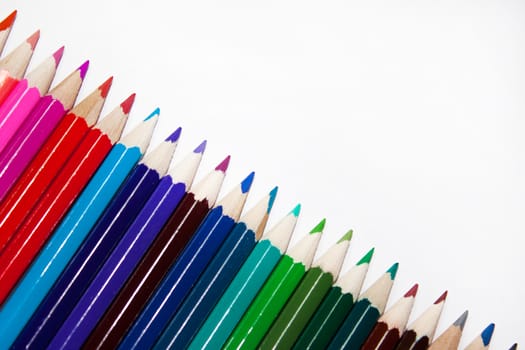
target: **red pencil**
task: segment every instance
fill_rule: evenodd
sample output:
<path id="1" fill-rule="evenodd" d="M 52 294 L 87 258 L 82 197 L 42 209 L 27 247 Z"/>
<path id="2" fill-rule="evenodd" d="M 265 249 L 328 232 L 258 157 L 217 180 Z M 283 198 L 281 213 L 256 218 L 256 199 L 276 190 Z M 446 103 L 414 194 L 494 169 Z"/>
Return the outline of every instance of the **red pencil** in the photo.
<path id="1" fill-rule="evenodd" d="M 13 12 L 0 22 L 0 54 L 1 54 L 4 48 L 12 27 L 16 18 L 17 12 L 15 9 Z"/>
<path id="2" fill-rule="evenodd" d="M 114 144 L 120 137 L 135 96 L 131 96 L 105 118 L 98 123 L 95 128 L 91 129 L 71 156 L 65 166 L 46 191 L 0 255 L 0 305 L 4 302 L 10 292 L 45 242 L 94 173 Z"/>
<path id="3" fill-rule="evenodd" d="M 24 75 L 28 66 L 39 38 L 40 34 L 39 30 L 34 33 L 5 57 L 0 62 L 0 103 L 1 105 L 16 84 Z"/>
<path id="4" fill-rule="evenodd" d="M 111 77 L 70 111 L 61 121 L 32 161 L 5 197 L 0 203 L 0 253 L 11 236 L 19 226 L 65 164 L 67 160 L 89 130 L 97 121 L 113 79 Z"/>

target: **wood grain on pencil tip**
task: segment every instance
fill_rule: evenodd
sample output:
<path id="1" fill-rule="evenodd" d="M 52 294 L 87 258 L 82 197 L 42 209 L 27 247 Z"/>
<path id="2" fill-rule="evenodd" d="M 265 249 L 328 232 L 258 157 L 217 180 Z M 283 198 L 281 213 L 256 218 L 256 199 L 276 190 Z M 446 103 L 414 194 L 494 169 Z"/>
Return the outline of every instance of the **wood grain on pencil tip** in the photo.
<path id="1" fill-rule="evenodd" d="M 0 54 L 2 53 L 4 48 L 7 41 L 13 25 L 15 21 L 17 14 L 17 10 L 14 10 L 6 17 L 0 22 Z"/>
<path id="2" fill-rule="evenodd" d="M 432 342 L 428 349 L 431 350 L 440 350 L 444 349 L 453 350 L 457 349 L 461 339 L 462 333 L 468 317 L 468 311 L 465 311 L 461 316 L 440 335 Z"/>

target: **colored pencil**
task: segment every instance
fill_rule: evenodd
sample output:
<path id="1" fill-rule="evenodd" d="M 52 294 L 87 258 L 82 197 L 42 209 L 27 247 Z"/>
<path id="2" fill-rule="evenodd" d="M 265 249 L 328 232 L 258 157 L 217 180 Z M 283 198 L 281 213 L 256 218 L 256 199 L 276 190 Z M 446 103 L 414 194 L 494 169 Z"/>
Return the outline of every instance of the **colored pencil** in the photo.
<path id="1" fill-rule="evenodd" d="M 35 48 L 40 36 L 40 31 L 38 30 L 30 36 L 7 55 L 0 60 L 0 106 L 4 101 L 17 83 L 24 75 L 29 64 Z"/>
<path id="2" fill-rule="evenodd" d="M 0 182 L 4 189 L 11 187 L 13 183 L 17 180 L 43 145 L 65 114 L 73 105 L 85 76 L 88 65 L 87 61 L 67 77 L 57 86 L 51 90 L 48 94 L 41 98 L 24 121 L 15 135 L 0 154 Z"/>
<path id="3" fill-rule="evenodd" d="M 339 273 L 349 246 L 352 235 L 351 229 L 340 239 L 330 249 L 314 262 L 312 266 L 307 272 L 266 334 L 260 344 L 260 348 L 291 348 L 327 293 L 337 277 Z"/>
<path id="4" fill-rule="evenodd" d="M 340 326 L 350 311 L 360 291 L 368 270 L 370 262 L 373 255 L 374 247 L 358 261 L 354 267 L 338 278 L 325 297 L 306 326 L 294 345 L 294 349 L 317 349 L 326 348 Z"/>
<path id="5" fill-rule="evenodd" d="M 181 202 L 187 187 L 192 181 L 204 150 L 204 142 L 190 155 L 164 177 L 157 188 L 126 233 L 113 251 L 60 328 L 51 343 L 51 348 L 60 348 L 67 347 L 72 344 L 80 344 L 84 342 L 124 285 L 143 258 L 148 248 L 158 235 L 174 207 L 178 207 Z"/>
<path id="6" fill-rule="evenodd" d="M 180 127 L 154 150 L 146 155 L 141 163 L 137 165 L 108 206 L 104 214 L 90 232 L 88 236 L 76 253 L 26 325 L 14 343 L 14 348 L 42 348 L 46 346 L 73 305 L 79 298 L 86 285 L 91 282 L 99 268 L 105 260 L 130 224 L 129 218 L 134 217 L 138 214 L 166 171 L 176 146 L 180 133 Z"/>
<path id="7" fill-rule="evenodd" d="M 417 292 L 418 284 L 415 284 L 412 288 L 380 317 L 364 343 L 361 347 L 362 350 L 390 350 L 394 349 L 400 338 L 405 328 L 411 313 Z"/>
<path id="8" fill-rule="evenodd" d="M 263 235 L 262 240 L 258 242 L 210 314 L 190 345 L 188 349 L 217 348 L 221 348 L 264 283 L 282 257 L 286 250 L 295 227 L 300 211 L 300 204 L 299 204 L 270 230 Z"/>
<path id="9" fill-rule="evenodd" d="M 516 350 L 518 349 L 518 345 L 519 344 L 515 343 L 508 349 L 511 350 Z"/>
<path id="10" fill-rule="evenodd" d="M 322 219 L 310 232 L 310 233 L 291 249 L 287 253 L 276 266 L 241 319 L 224 345 L 224 349 L 233 349 L 240 348 L 255 349 L 264 336 L 279 313 L 311 265 L 314 256 L 325 225 L 325 219 Z"/>
<path id="11" fill-rule="evenodd" d="M 471 343 L 465 347 L 465 350 L 488 350 L 490 345 L 495 326 L 492 322 L 481 332 L 481 334 L 474 338 Z"/>
<path id="12" fill-rule="evenodd" d="M 91 126 L 96 123 L 105 101 L 111 82 L 111 77 L 76 106 L 63 118 L 35 156 L 4 198 L 0 203 L 0 252 L 16 230 L 63 167 L 70 156 L 86 134 Z M 5 188 L 10 185 L 6 182 L 4 186 L 0 182 L 0 187 Z"/>
<path id="13" fill-rule="evenodd" d="M 432 341 L 447 295 L 447 290 L 445 292 L 411 324 L 407 328 L 404 332 L 395 349 L 398 350 L 426 350 Z"/>
<path id="14" fill-rule="evenodd" d="M 0 256 L 1 267 L 0 282 L 0 295 L 2 302 L 11 289 L 21 276 L 62 219 L 111 149 L 118 138 L 126 121 L 127 113 L 118 107 L 108 118 L 103 119 L 98 127 L 90 131 L 69 159 L 66 165 L 50 185 Z"/>
<path id="15" fill-rule="evenodd" d="M 60 47 L 55 53 L 45 60 L 25 77 L 17 83 L 7 97 L 0 107 L 0 132 L 3 136 L 0 140 L 0 152 L 3 150 L 32 110 L 42 96 L 47 93 L 53 79 L 55 77 L 56 71 L 62 57 L 64 47 Z M 3 188 L 0 194 L 0 200 L 7 190 Z"/>
<path id="16" fill-rule="evenodd" d="M 2 53 L 8 38 L 13 25 L 16 18 L 17 12 L 15 9 L 13 12 L 12 12 L 5 18 L 0 22 L 0 54 Z"/>
<path id="17" fill-rule="evenodd" d="M 148 145 L 157 120 L 158 114 L 158 109 L 114 146 L 70 209 L 25 274 L 12 296 L 18 303 L 24 305 L 24 317 L 19 317 L 16 324 L 24 325 L 60 275 L 75 252 L 103 210 L 142 155 Z"/>
<path id="18" fill-rule="evenodd" d="M 215 202 L 227 169 L 230 157 L 228 156 L 212 171 L 202 180 L 192 187 L 172 214 L 149 247 L 142 259 L 118 293 L 100 323 L 111 327 L 119 339 L 136 318 L 191 237 L 204 219 Z"/>
<path id="19" fill-rule="evenodd" d="M 357 349 L 361 347 L 385 308 L 398 268 L 398 263 L 395 263 L 370 287 L 362 293 L 350 312 L 338 330 L 327 349 Z"/>
<path id="20" fill-rule="evenodd" d="M 167 325 L 190 290 L 223 241 L 233 228 L 240 216 L 253 181 L 254 173 L 252 172 L 237 186 L 231 191 L 211 210 L 167 273 L 140 313 L 122 341 L 119 348 L 124 349 L 141 349 L 151 347 Z"/>
<path id="21" fill-rule="evenodd" d="M 249 211 L 241 217 L 240 221 L 235 226 L 186 298 L 168 326 L 155 345 L 156 348 L 186 348 L 207 317 L 252 250 L 256 243 L 261 237 L 265 227 L 277 193 L 277 186 Z"/>
<path id="22" fill-rule="evenodd" d="M 466 311 L 450 326 L 437 338 L 430 345 L 428 349 L 431 350 L 443 350 L 441 349 L 453 350 L 457 349 L 460 341 L 461 337 L 468 315 L 468 311 Z"/>

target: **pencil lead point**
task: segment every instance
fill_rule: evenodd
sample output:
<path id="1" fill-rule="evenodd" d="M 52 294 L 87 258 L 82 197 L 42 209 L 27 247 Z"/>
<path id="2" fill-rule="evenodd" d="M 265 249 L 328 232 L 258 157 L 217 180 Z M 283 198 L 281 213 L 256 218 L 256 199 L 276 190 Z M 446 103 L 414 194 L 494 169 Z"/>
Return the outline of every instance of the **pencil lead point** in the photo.
<path id="1" fill-rule="evenodd" d="M 405 297 L 415 297 L 417 293 L 418 289 L 418 285 L 417 283 L 413 285 L 409 291 L 408 290 L 404 296 Z"/>
<path id="2" fill-rule="evenodd" d="M 88 69 L 89 65 L 89 60 L 86 60 L 78 69 L 80 73 L 81 78 L 82 80 L 84 79 Z"/>
<path id="3" fill-rule="evenodd" d="M 32 49 L 33 50 L 34 50 L 38 41 L 40 37 L 40 30 L 36 30 L 31 36 L 27 38 L 26 42 L 29 43 Z"/>
<path id="4" fill-rule="evenodd" d="M 229 154 L 214 170 L 221 171 L 224 173 L 225 173 L 228 167 L 230 159 L 230 158 Z"/>
<path id="5" fill-rule="evenodd" d="M 448 291 L 446 291 L 433 303 L 435 304 L 439 304 L 441 302 L 445 301 L 447 297 Z"/>
<path id="6" fill-rule="evenodd" d="M 120 105 L 124 113 L 125 114 L 129 114 L 130 111 L 135 99 L 136 94 L 134 93 L 133 93 L 125 100 Z"/>
<path id="7" fill-rule="evenodd" d="M 207 141 L 205 140 L 195 148 L 193 152 L 196 153 L 204 153 L 204 152 L 206 148 Z"/>
<path id="8" fill-rule="evenodd" d="M 324 217 L 310 232 L 310 234 L 313 234 L 318 233 L 323 231 L 325 226 L 326 220 Z"/>
<path id="9" fill-rule="evenodd" d="M 350 241 L 353 235 L 353 230 L 350 229 L 350 230 L 345 233 L 337 242 L 338 243 L 340 243 L 346 241 Z"/>
<path id="10" fill-rule="evenodd" d="M 64 50 L 64 46 L 62 46 L 52 55 L 55 61 L 55 66 L 58 66 L 62 58 Z"/>
<path id="11" fill-rule="evenodd" d="M 467 319 L 468 317 L 468 310 L 466 310 L 454 323 L 455 326 L 460 327 L 460 328 L 462 331 L 464 327 Z"/>
<path id="12" fill-rule="evenodd" d="M 109 90 L 112 84 L 113 78 L 113 76 L 110 76 L 108 79 L 99 86 L 100 93 L 103 98 L 106 98 L 109 92 Z"/>
<path id="13" fill-rule="evenodd" d="M 178 127 L 175 131 L 166 138 L 165 141 L 173 143 L 177 141 L 180 137 L 182 129 L 180 128 L 182 127 Z"/>
<path id="14" fill-rule="evenodd" d="M 269 199 L 267 211 L 268 215 L 269 214 L 273 206 L 278 190 L 278 186 L 276 186 L 270 191 L 269 196 L 270 197 Z"/>
<path id="15" fill-rule="evenodd" d="M 160 115 L 160 110 L 158 107 L 145 118 L 144 121 L 146 121 Z"/>
<path id="16" fill-rule="evenodd" d="M 391 266 L 387 271 L 391 275 L 391 279 L 394 280 L 396 276 L 398 270 L 398 266 L 399 264 L 397 262 Z"/>
<path id="17" fill-rule="evenodd" d="M 496 324 L 492 323 L 485 328 L 481 334 L 481 337 L 485 346 L 489 345 L 490 342 L 494 331 L 495 325 Z"/>
<path id="18" fill-rule="evenodd" d="M 366 255 L 361 258 L 357 263 L 356 265 L 360 265 L 366 263 L 368 263 L 369 264 L 372 258 L 375 248 L 373 248 L 369 250 Z"/>
<path id="19" fill-rule="evenodd" d="M 297 204 L 292 210 L 290 213 L 294 215 L 296 217 L 298 217 L 300 213 L 301 209 L 301 204 Z"/>
<path id="20" fill-rule="evenodd" d="M 17 10 L 14 10 L 11 14 L 6 17 L 1 23 L 0 21 L 0 31 L 6 30 L 7 29 L 13 25 L 15 18 L 16 20 Z"/>
<path id="21" fill-rule="evenodd" d="M 255 173 L 252 171 L 241 183 L 241 192 L 243 193 L 247 193 L 250 189 L 253 182 L 254 177 Z"/>

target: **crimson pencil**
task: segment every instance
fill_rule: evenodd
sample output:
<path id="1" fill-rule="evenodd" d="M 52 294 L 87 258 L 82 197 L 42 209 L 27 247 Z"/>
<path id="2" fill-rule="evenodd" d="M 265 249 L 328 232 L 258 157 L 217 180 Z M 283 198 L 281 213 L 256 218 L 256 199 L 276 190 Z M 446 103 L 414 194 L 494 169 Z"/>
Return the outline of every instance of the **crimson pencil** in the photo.
<path id="1" fill-rule="evenodd" d="M 39 251 L 53 230 L 58 224 L 102 162 L 120 136 L 130 110 L 133 99 L 133 95 L 118 107 L 108 116 L 99 122 L 96 127 L 90 130 L 68 161 L 66 165 L 50 185 L 26 219 L 17 231 L 11 241 L 0 255 L 0 300 L 2 304 L 10 291 Z"/>
<path id="2" fill-rule="evenodd" d="M 64 47 L 61 47 L 54 53 L 40 64 L 23 79 L 19 81 L 9 94 L 4 102 L 0 107 L 0 133 L 3 137 L 0 140 L 0 152 L 4 149 L 13 136 L 42 96 L 47 93 L 55 74 L 63 54 Z M 1 199 L 2 192 L 0 192 Z"/>
<path id="3" fill-rule="evenodd" d="M 40 31 L 37 30 L 23 42 L 0 61 L 0 105 L 4 102 L 7 97 L 16 84 L 24 75 L 29 64 L 40 35 Z"/>
<path id="4" fill-rule="evenodd" d="M 0 54 L 1 54 L 4 48 L 10 33 L 12 27 L 16 18 L 17 12 L 15 9 L 13 12 L 12 12 L 5 18 L 0 22 Z"/>

